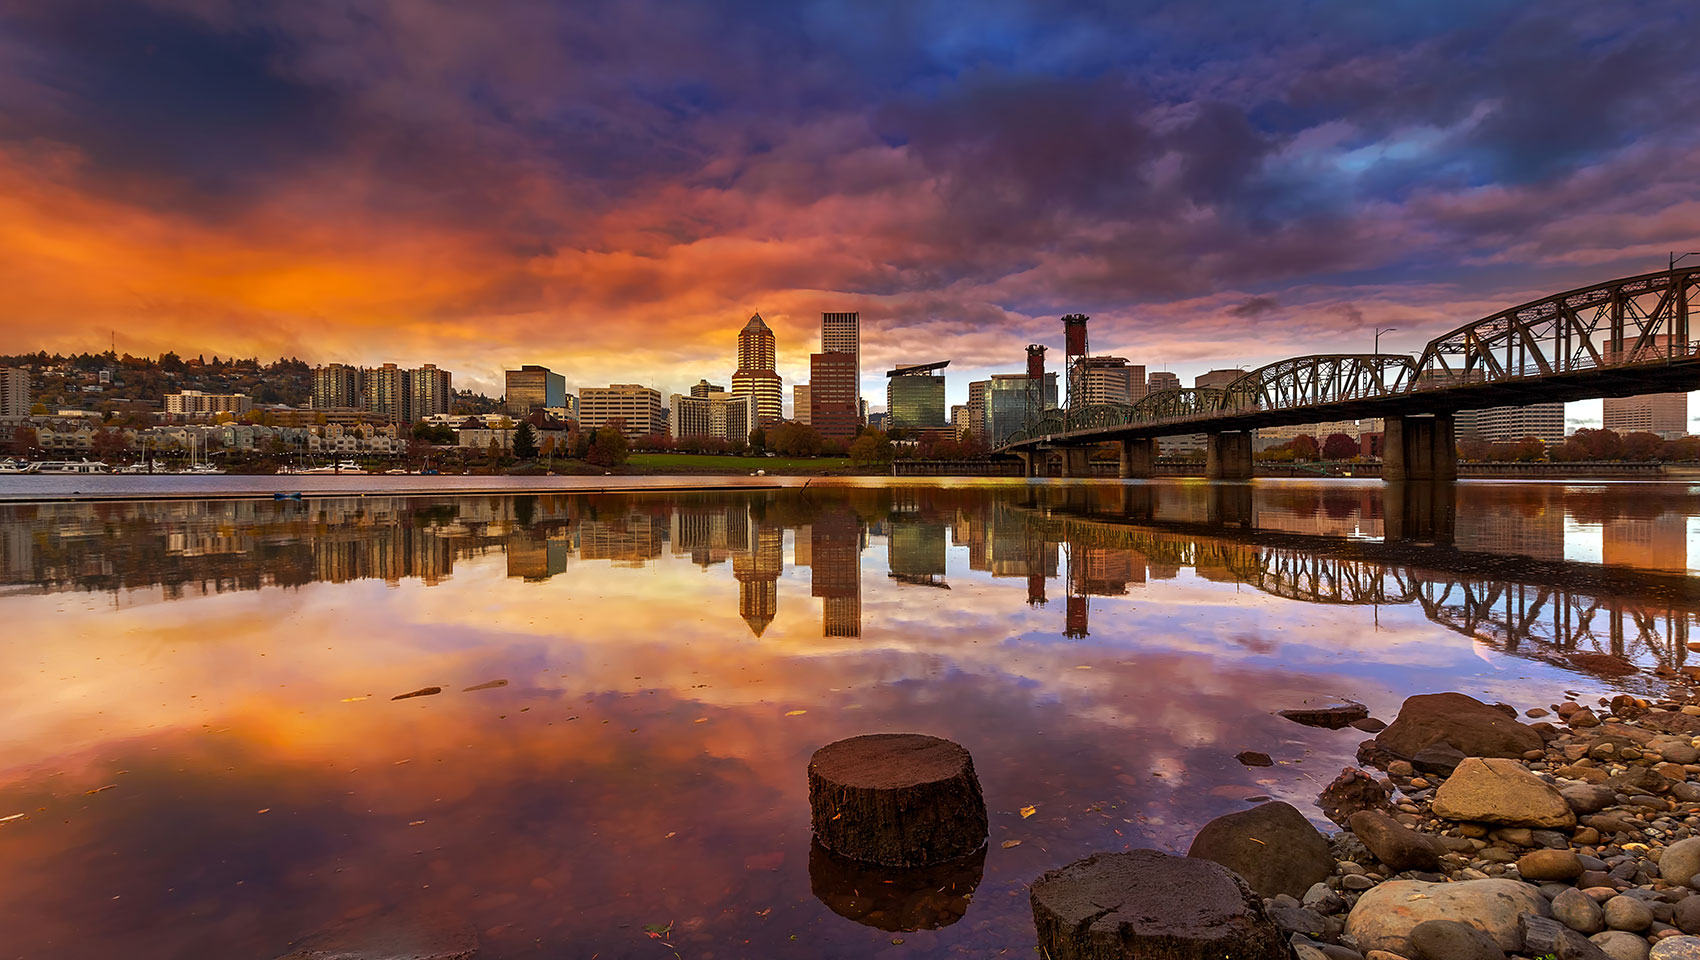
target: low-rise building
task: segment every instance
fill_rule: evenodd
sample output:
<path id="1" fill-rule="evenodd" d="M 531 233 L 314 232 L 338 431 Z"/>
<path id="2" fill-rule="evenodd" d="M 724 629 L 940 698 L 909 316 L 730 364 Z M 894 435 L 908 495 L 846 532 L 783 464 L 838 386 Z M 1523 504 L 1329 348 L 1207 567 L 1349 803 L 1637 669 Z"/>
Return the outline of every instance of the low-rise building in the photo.
<path id="1" fill-rule="evenodd" d="M 209 393 L 196 390 L 181 390 L 183 391 L 164 395 L 164 412 L 169 416 L 192 417 L 202 416 L 209 417 L 222 413 L 241 416 L 253 408 L 252 399 L 246 394 L 229 394 Z"/>
<path id="2" fill-rule="evenodd" d="M 700 437 L 722 440 L 731 443 L 744 443 L 759 423 L 759 398 L 753 394 L 735 394 L 723 392 L 711 392 L 701 396 L 670 395 L 669 434 L 676 439 Z"/>
<path id="3" fill-rule="evenodd" d="M 650 387 L 634 384 L 615 384 L 608 387 L 583 387 L 579 393 L 579 423 L 582 430 L 594 431 L 615 422 L 620 423 L 622 434 L 629 440 L 667 430 L 667 415 L 662 406 L 662 398 L 659 391 Z"/>

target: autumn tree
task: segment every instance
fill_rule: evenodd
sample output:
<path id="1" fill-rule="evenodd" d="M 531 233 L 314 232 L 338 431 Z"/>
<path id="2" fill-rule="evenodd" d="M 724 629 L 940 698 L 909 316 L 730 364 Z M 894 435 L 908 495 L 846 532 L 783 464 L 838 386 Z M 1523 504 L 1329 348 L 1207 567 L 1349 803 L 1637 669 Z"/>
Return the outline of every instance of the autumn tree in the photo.
<path id="1" fill-rule="evenodd" d="M 888 435 L 878 430 L 866 430 L 849 446 L 849 455 L 854 465 L 861 466 L 870 466 L 883 463 L 888 463 L 893 459 L 894 451 L 892 443 Z"/>
<path id="2" fill-rule="evenodd" d="M 586 458 L 589 463 L 605 467 L 617 466 L 626 463 L 628 455 L 628 442 L 622 433 L 613 426 L 604 426 L 596 431 Z"/>
<path id="3" fill-rule="evenodd" d="M 822 451 L 822 439 L 819 433 L 810 426 L 792 421 L 787 421 L 777 425 L 768 431 L 767 442 L 770 449 L 781 456 L 794 457 L 811 457 L 819 455 Z"/>
<path id="4" fill-rule="evenodd" d="M 1288 448 L 1292 450 L 1295 460 L 1315 461 L 1320 457 L 1320 448 L 1315 438 L 1307 434 L 1303 434 L 1296 437 L 1287 444 Z"/>
<path id="5" fill-rule="evenodd" d="M 1663 439 L 1656 434 L 1644 431 L 1637 431 L 1627 434 L 1623 439 L 1623 454 L 1629 460 L 1651 460 L 1658 457 L 1664 444 Z"/>
<path id="6" fill-rule="evenodd" d="M 1321 452 L 1323 459 L 1330 460 L 1347 460 L 1358 455 L 1359 451 L 1358 441 L 1343 432 L 1336 432 L 1327 436 L 1322 445 Z"/>

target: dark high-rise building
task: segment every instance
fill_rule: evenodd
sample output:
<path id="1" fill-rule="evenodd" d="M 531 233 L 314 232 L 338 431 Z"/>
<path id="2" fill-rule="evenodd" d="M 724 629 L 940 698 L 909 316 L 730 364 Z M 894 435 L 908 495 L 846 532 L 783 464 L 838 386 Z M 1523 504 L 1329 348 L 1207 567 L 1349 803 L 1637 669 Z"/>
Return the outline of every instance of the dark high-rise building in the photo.
<path id="1" fill-rule="evenodd" d="M 755 396 L 758 417 L 762 426 L 770 425 L 783 419 L 783 383 L 776 371 L 776 344 L 774 334 L 758 313 L 751 317 L 739 334 L 738 343 L 737 368 L 732 380 L 732 394 L 742 396 Z"/>
<path id="2" fill-rule="evenodd" d="M 859 558 L 862 541 L 861 523 L 856 514 L 847 508 L 825 510 L 813 521 L 810 531 L 811 567 L 811 595 L 823 599 L 823 637 L 860 637 L 860 577 Z"/>
<path id="3" fill-rule="evenodd" d="M 857 372 L 855 356 L 847 353 L 830 352 L 811 355 L 810 410 L 810 424 L 824 439 L 848 442 L 854 438 L 860 424 L 859 404 L 857 398 Z"/>
<path id="4" fill-rule="evenodd" d="M 543 366 L 526 364 L 520 370 L 506 370 L 506 407 L 511 416 L 523 417 L 536 410 L 547 408 L 562 408 L 567 406 L 565 378 Z"/>
<path id="5" fill-rule="evenodd" d="M 897 368 L 888 372 L 887 401 L 888 429 L 915 430 L 940 429 L 946 427 L 945 378 L 942 373 L 935 373 L 949 361 L 940 363 Z"/>
<path id="6" fill-rule="evenodd" d="M 434 415 L 451 413 L 453 400 L 452 374 L 448 371 L 438 369 L 433 364 L 426 364 L 411 372 L 410 394 L 411 418 L 416 421 Z"/>

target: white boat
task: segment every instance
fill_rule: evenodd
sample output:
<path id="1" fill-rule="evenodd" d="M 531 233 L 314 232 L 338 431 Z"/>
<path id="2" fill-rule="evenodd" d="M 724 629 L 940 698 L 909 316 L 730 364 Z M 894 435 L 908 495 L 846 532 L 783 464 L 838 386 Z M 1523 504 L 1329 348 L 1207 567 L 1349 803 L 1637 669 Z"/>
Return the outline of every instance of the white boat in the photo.
<path id="1" fill-rule="evenodd" d="M 222 475 L 227 471 L 210 463 L 202 462 L 190 466 L 178 472 L 184 475 Z"/>
<path id="2" fill-rule="evenodd" d="M 32 474 L 38 471 L 39 465 L 28 461 L 13 459 L 0 460 L 0 474 Z"/>
<path id="3" fill-rule="evenodd" d="M 366 473 L 365 469 L 357 462 L 350 460 L 338 461 L 335 468 L 336 472 L 343 473 Z"/>
<path id="4" fill-rule="evenodd" d="M 36 473 L 43 474 L 108 474 L 112 472 L 110 466 L 103 462 L 84 459 L 79 461 L 44 461 L 34 464 L 37 468 Z"/>
<path id="5" fill-rule="evenodd" d="M 412 471 L 402 468 L 392 468 L 385 471 L 385 475 L 411 475 Z"/>

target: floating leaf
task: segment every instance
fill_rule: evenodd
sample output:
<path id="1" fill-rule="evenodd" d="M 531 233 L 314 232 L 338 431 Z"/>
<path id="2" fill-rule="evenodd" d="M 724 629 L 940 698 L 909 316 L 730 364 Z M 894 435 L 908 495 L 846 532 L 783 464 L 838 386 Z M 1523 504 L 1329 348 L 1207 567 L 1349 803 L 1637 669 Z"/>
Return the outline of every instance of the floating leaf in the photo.
<path id="1" fill-rule="evenodd" d="M 463 692 L 472 692 L 503 687 L 507 686 L 509 681 L 505 679 L 496 679 L 463 688 Z"/>
<path id="2" fill-rule="evenodd" d="M 19 813 L 17 814 L 9 815 L 4 817 L 0 817 L 0 823 L 4 823 L 25 818 L 27 815 L 24 813 Z"/>
<path id="3" fill-rule="evenodd" d="M 1036 814 L 1036 807 L 1032 805 L 1027 805 L 1020 808 L 1020 815 L 1023 820 Z"/>
<path id="4" fill-rule="evenodd" d="M 799 716 L 807 713 L 807 710 L 801 709 L 789 711 L 785 715 L 786 717 Z"/>
<path id="5" fill-rule="evenodd" d="M 118 784 L 111 784 L 90 790 L 85 792 L 85 795 L 93 795 L 116 788 Z"/>
<path id="6" fill-rule="evenodd" d="M 369 699 L 370 695 L 359 696 L 346 698 L 342 698 L 341 702 L 345 703 L 349 703 L 363 701 Z"/>
<path id="7" fill-rule="evenodd" d="M 702 723 L 707 722 L 708 718 L 704 717 L 699 717 L 694 720 L 693 723 Z"/>
<path id="8" fill-rule="evenodd" d="M 394 701 L 418 697 L 437 695 L 442 692 L 442 688 L 438 686 L 429 686 L 395 696 L 391 698 Z"/>
<path id="9" fill-rule="evenodd" d="M 1020 840 L 1007 840 L 1002 842 L 1002 847 L 1006 849 L 1015 847 L 1021 845 L 1022 841 Z"/>

